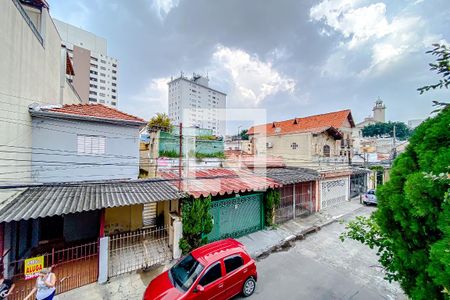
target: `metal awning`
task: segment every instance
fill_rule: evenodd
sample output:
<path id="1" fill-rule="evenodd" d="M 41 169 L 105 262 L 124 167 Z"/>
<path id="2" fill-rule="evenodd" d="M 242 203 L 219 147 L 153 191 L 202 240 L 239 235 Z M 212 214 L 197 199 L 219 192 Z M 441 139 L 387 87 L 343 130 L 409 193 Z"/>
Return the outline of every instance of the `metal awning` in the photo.
<path id="1" fill-rule="evenodd" d="M 254 169 L 253 172 L 261 176 L 265 176 L 281 183 L 284 185 L 318 180 L 320 177 L 318 172 L 312 169 L 302 168 L 288 167 L 286 168 L 264 168 Z"/>
<path id="2" fill-rule="evenodd" d="M 180 193 L 174 186 L 165 180 L 157 179 L 151 180 L 140 180 L 111 182 L 107 183 L 103 182 L 87 183 L 64 183 L 52 185 L 42 185 L 28 188 L 16 196 L 9 199 L 0 205 L 0 222 L 6 222 L 40 218 L 58 215 L 62 215 L 87 211 L 98 210 L 103 208 L 124 206 L 154 202 L 179 199 L 187 196 L 183 193 Z"/>

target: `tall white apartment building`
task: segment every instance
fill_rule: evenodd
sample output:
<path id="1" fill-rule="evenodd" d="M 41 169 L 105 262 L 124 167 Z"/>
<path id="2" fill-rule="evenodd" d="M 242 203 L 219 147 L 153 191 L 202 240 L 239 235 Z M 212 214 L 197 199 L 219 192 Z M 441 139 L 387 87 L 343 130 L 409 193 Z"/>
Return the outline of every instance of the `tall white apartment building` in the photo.
<path id="1" fill-rule="evenodd" d="M 209 78 L 194 74 L 192 78 L 188 78 L 182 75 L 172 80 L 168 83 L 168 105 L 169 117 L 175 126 L 182 122 L 184 127 L 195 127 L 211 129 L 216 136 L 225 136 L 225 120 L 226 94 L 217 90 L 213 89 L 209 87 Z"/>
<path id="2" fill-rule="evenodd" d="M 55 19 L 54 21 L 62 40 L 62 47 L 66 49 L 72 64 L 75 74 L 71 80 L 77 92 L 84 103 L 99 103 L 114 107 L 118 107 L 118 60 L 107 55 L 107 43 L 106 39 L 74 26 Z"/>

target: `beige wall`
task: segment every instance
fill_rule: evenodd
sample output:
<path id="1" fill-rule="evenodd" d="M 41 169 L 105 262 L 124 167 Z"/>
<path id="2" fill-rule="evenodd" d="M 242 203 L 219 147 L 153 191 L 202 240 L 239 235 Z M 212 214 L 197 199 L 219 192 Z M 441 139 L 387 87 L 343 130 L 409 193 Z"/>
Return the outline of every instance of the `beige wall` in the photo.
<path id="1" fill-rule="evenodd" d="M 116 207 L 110 208 L 106 208 L 105 213 L 105 234 L 111 234 L 120 232 L 124 232 L 137 230 L 142 228 L 143 224 L 142 215 L 143 209 L 143 205 L 133 205 L 131 206 Z"/>
<path id="2" fill-rule="evenodd" d="M 78 102 L 76 95 L 67 86 L 65 75 L 60 73 L 65 69 L 65 60 L 62 60 L 61 41 L 47 10 L 43 9 L 40 21 L 36 21 L 37 15 L 33 16 L 45 41 L 41 44 L 12 1 L 0 1 L 0 52 L 2 56 L 0 60 L 0 145 L 9 145 L 8 149 L 0 146 L 0 150 L 20 151 L 25 153 L 11 153 L 1 152 L 0 159 L 0 164 L 4 165 L 0 176 L 0 180 L 6 181 L 30 181 L 30 164 L 31 156 L 30 152 L 31 142 L 31 119 L 28 112 L 28 106 L 34 102 L 54 104 Z M 3 199 L 3 193 L 0 193 L 0 200 Z"/>
<path id="3" fill-rule="evenodd" d="M 73 85 L 78 93 L 83 102 L 83 103 L 87 103 L 89 98 L 90 80 L 90 62 L 91 52 L 88 50 L 74 45 L 73 54 L 73 65 L 75 74 L 73 80 Z"/>

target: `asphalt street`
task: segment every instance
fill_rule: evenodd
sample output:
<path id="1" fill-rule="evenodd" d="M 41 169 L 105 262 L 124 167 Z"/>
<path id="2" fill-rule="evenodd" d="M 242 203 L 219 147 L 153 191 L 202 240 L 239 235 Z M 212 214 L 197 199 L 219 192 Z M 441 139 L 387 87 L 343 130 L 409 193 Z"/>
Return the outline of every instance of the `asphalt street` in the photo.
<path id="1" fill-rule="evenodd" d="M 308 235 L 304 240 L 294 242 L 292 247 L 284 251 L 271 254 L 257 263 L 258 277 L 257 289 L 251 299 L 278 299 L 283 300 L 296 299 L 406 299 L 398 284 L 386 282 L 383 278 L 383 271 L 377 261 L 377 257 L 374 251 L 355 241 L 349 240 L 341 242 L 338 235 L 345 230 L 345 224 L 337 222 L 323 228 L 317 233 Z M 368 215 L 376 208 L 372 207 L 364 207 L 344 219 L 348 221 L 358 215 Z"/>

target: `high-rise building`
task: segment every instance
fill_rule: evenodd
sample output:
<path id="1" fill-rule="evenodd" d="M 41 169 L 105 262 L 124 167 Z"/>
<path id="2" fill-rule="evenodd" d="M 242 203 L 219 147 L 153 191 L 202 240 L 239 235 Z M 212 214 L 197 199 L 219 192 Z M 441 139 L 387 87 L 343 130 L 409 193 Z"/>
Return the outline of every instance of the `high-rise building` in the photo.
<path id="1" fill-rule="evenodd" d="M 118 107 L 118 60 L 107 55 L 107 41 L 103 38 L 82 29 L 55 19 L 54 21 L 62 40 L 62 47 L 67 50 L 70 59 L 72 63 L 75 74 L 71 80 L 74 86 L 84 103 L 99 103 L 114 107 Z"/>
<path id="2" fill-rule="evenodd" d="M 168 106 L 169 116 L 172 122 L 176 125 L 182 122 L 184 127 L 198 127 L 212 130 L 214 135 L 219 136 L 224 136 L 225 132 L 225 121 L 224 110 L 226 107 L 226 94 L 210 87 L 209 86 L 209 78 L 194 73 L 192 78 L 187 78 L 182 73 L 179 77 L 171 80 L 168 84 L 169 88 L 168 95 Z"/>

